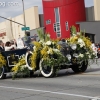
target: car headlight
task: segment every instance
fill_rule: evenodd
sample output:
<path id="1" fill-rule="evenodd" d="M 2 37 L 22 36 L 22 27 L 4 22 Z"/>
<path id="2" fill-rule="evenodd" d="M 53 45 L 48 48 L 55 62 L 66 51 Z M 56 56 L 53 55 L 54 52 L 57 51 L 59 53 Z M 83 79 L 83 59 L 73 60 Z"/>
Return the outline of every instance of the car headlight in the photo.
<path id="1" fill-rule="evenodd" d="M 71 47 L 73 50 L 76 50 L 77 46 L 76 44 L 72 44 Z"/>
<path id="2" fill-rule="evenodd" d="M 77 58 L 80 56 L 76 53 L 74 53 L 73 56 Z"/>
<path id="3" fill-rule="evenodd" d="M 69 59 L 67 60 L 71 60 L 71 55 L 67 55 L 66 57 Z"/>

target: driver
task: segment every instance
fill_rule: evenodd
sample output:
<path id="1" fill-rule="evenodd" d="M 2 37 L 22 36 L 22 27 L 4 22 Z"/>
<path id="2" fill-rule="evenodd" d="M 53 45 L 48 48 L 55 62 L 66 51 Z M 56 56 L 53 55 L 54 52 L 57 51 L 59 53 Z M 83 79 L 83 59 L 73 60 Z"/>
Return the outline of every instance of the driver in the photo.
<path id="1" fill-rule="evenodd" d="M 61 53 L 65 56 L 68 54 L 70 54 L 70 49 L 68 45 L 69 44 L 67 44 L 65 39 L 63 39 L 57 43 L 61 46 L 60 52 L 61 50 Z"/>

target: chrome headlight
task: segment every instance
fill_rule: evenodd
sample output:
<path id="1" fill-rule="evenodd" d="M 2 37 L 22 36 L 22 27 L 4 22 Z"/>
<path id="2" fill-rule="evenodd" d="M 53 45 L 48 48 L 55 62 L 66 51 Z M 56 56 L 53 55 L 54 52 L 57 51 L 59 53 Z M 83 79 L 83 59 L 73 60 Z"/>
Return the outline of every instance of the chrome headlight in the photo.
<path id="1" fill-rule="evenodd" d="M 67 60 L 71 60 L 71 55 L 67 55 L 66 57 L 69 59 Z"/>
<path id="2" fill-rule="evenodd" d="M 73 50 L 76 50 L 77 46 L 76 44 L 72 44 L 71 47 Z"/>
<path id="3" fill-rule="evenodd" d="M 77 58 L 80 56 L 76 53 L 74 53 L 73 56 Z"/>

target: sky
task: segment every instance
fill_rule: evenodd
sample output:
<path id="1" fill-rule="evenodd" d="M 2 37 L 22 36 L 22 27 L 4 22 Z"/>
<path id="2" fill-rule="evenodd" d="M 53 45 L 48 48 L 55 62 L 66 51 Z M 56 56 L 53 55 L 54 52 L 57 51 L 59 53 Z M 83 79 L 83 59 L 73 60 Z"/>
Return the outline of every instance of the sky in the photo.
<path id="1" fill-rule="evenodd" d="M 23 10 L 22 5 L 22 0 L 0 0 L 0 16 L 7 17 L 5 18 L 14 17 L 18 15 L 22 14 Z M 33 6 L 38 6 L 39 12 L 39 13 L 43 13 L 42 8 L 42 0 L 24 0 L 24 3 L 25 9 L 29 8 Z M 93 4 L 93 0 L 85 0 L 85 6 L 88 7 L 95 5 Z M 1 19 L 0 17 L 0 22 L 3 21 L 2 17 Z"/>

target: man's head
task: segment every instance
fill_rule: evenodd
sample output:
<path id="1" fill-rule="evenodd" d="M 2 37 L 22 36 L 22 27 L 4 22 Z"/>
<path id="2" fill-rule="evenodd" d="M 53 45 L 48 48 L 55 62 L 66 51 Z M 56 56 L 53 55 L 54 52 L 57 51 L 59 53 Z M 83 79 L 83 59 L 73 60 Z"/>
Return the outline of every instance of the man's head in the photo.
<path id="1" fill-rule="evenodd" d="M 60 40 L 63 42 L 66 42 L 66 40 L 64 39 Z"/>
<path id="2" fill-rule="evenodd" d="M 14 45 L 14 41 L 12 40 L 10 41 L 11 45 Z"/>
<path id="3" fill-rule="evenodd" d="M 0 46 L 4 46 L 4 44 L 2 40 L 0 40 Z"/>
<path id="4" fill-rule="evenodd" d="M 12 44 L 8 41 L 9 42 L 6 42 L 5 46 L 10 47 L 11 45 Z"/>

